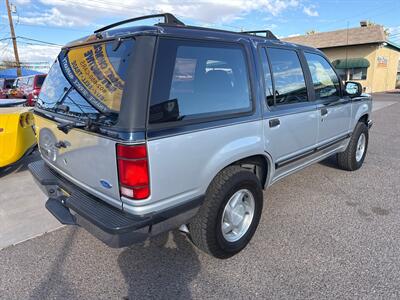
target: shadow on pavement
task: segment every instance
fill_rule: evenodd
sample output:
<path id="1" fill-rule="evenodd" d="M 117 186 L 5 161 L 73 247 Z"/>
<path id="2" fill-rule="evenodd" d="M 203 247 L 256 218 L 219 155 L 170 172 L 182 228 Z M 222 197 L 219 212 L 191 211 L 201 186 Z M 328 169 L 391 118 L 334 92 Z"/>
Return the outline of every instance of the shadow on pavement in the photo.
<path id="1" fill-rule="evenodd" d="M 337 154 L 333 155 L 318 163 L 324 166 L 329 167 L 335 169 L 339 169 L 337 162 Z"/>
<path id="2" fill-rule="evenodd" d="M 177 231 L 173 231 L 153 238 L 143 244 L 131 247 L 122 252 L 118 258 L 118 263 L 125 280 L 128 287 L 128 295 L 123 299 L 145 299 L 150 298 L 161 299 L 192 299 L 189 287 L 190 282 L 196 277 L 200 270 L 200 262 L 192 244 L 187 239 L 183 234 Z"/>
<path id="3" fill-rule="evenodd" d="M 67 279 L 64 278 L 63 271 L 63 266 L 70 251 L 78 228 L 75 226 L 65 240 L 61 249 L 60 253 L 56 256 L 54 261 L 52 264 L 50 271 L 46 273 L 39 285 L 33 290 L 29 298 L 32 299 L 44 299 L 49 298 L 50 293 L 53 299 L 76 299 L 78 298 L 75 291 L 71 287 L 71 283 L 69 283 Z"/>
<path id="4" fill-rule="evenodd" d="M 2 178 L 13 173 L 17 173 L 19 172 L 26 171 L 28 168 L 28 164 L 32 162 L 40 159 L 40 155 L 38 151 L 36 149 L 33 153 L 23 158 L 17 162 L 9 166 L 2 168 L 0 168 L 0 178 Z"/>

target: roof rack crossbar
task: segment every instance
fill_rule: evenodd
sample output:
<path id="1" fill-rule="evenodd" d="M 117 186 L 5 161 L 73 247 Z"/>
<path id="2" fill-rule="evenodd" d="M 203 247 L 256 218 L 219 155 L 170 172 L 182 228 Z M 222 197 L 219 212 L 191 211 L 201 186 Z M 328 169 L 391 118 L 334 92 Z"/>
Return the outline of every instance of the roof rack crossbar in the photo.
<path id="1" fill-rule="evenodd" d="M 278 40 L 278 38 L 269 30 L 256 30 L 254 31 L 244 31 L 241 33 L 256 35 L 258 33 L 265 33 L 265 37 L 269 39 Z"/>
<path id="2" fill-rule="evenodd" d="M 94 31 L 94 33 L 98 33 L 118 26 L 129 23 L 147 19 L 162 17 L 164 17 L 164 24 L 175 25 L 179 25 L 184 26 L 185 24 L 179 20 L 173 15 L 169 13 L 163 13 L 159 14 L 155 14 L 138 17 L 125 20 L 114 23 L 101 28 Z"/>

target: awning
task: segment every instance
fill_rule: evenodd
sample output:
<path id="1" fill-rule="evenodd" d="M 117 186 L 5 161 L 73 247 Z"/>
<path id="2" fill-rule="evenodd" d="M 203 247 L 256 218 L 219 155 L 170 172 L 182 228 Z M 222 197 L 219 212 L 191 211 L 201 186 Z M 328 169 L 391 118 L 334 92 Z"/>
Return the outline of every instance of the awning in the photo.
<path id="1" fill-rule="evenodd" d="M 338 59 L 333 61 L 332 64 L 336 69 L 359 68 L 367 68 L 370 66 L 370 62 L 367 59 L 363 58 L 349 58 L 347 59 Z"/>

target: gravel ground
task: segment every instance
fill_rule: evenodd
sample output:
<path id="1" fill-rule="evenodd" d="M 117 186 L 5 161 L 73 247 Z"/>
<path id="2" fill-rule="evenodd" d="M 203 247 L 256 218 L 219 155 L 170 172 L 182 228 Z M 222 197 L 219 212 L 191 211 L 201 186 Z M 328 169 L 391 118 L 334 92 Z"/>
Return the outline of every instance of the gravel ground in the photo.
<path id="1" fill-rule="evenodd" d="M 361 298 L 384 299 L 400 297 L 400 205 L 399 201 L 400 183 L 400 94 L 376 96 L 377 102 L 393 104 L 375 112 L 367 158 L 362 169 L 355 172 L 345 172 L 337 169 L 333 158 L 311 167 L 278 182 L 265 192 L 266 203 L 260 225 L 250 245 L 238 255 L 228 260 L 218 260 L 197 251 L 183 234 L 176 232 L 162 235 L 146 243 L 123 249 L 110 249 L 82 229 L 66 227 L 0 251 L 0 299 L 52 299 L 56 298 L 79 299 L 125 299 L 162 298 L 166 299 L 209 298 L 307 298 L 311 299 L 332 298 Z"/>

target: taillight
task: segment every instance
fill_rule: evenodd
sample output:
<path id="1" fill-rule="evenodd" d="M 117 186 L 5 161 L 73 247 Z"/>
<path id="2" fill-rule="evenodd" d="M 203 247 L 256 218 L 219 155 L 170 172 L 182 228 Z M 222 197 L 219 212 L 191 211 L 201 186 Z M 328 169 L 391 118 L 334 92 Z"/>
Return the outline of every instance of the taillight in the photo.
<path id="1" fill-rule="evenodd" d="M 136 145 L 130 146 L 119 144 L 117 144 L 117 157 L 119 180 L 121 195 L 137 200 L 148 198 L 150 194 L 150 189 L 148 161 L 146 145 Z"/>
<path id="2" fill-rule="evenodd" d="M 34 118 L 32 113 L 31 112 L 27 112 L 20 115 L 20 123 L 21 127 L 25 128 L 28 127 L 32 126 L 34 123 Z"/>

